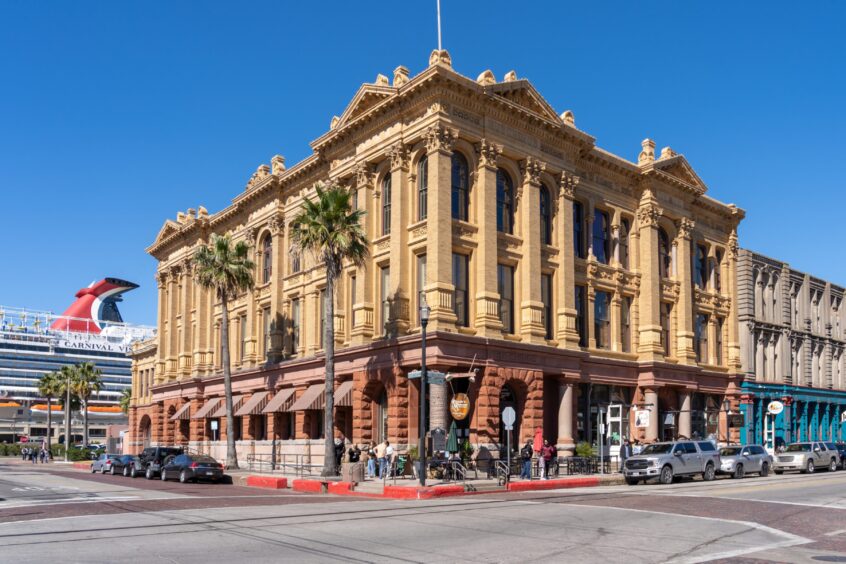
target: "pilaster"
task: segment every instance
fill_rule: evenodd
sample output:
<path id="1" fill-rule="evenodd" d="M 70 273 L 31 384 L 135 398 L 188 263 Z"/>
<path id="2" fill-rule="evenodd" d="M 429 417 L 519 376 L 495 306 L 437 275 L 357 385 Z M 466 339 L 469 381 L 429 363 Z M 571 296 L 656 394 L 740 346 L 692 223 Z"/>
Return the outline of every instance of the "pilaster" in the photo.
<path id="1" fill-rule="evenodd" d="M 639 333 L 638 352 L 641 361 L 663 360 L 663 348 L 661 343 L 660 302 L 661 281 L 658 260 L 658 221 L 663 212 L 648 188 L 643 191 L 637 214 L 640 250 L 640 260 L 641 280 L 638 313 L 639 317 Z"/>
<path id="2" fill-rule="evenodd" d="M 499 296 L 497 284 L 497 265 L 498 259 L 496 209 L 496 184 L 497 158 L 503 148 L 484 139 L 478 144 L 479 162 L 477 185 L 477 196 L 474 201 L 476 205 L 479 231 L 479 245 L 476 252 L 475 269 L 477 286 L 475 295 L 476 307 L 475 327 L 479 336 L 491 338 L 500 338 L 502 326 L 499 316 Z"/>
<path id="3" fill-rule="evenodd" d="M 522 195 L 518 204 L 522 236 L 522 259 L 520 267 L 521 293 L 521 300 L 520 304 L 521 318 L 520 332 L 525 342 L 540 344 L 544 344 L 546 331 L 542 323 L 543 305 L 541 294 L 541 241 L 539 228 L 540 222 L 540 175 L 546 169 L 546 164 L 529 156 L 522 164 L 523 180 Z"/>
<path id="4" fill-rule="evenodd" d="M 561 174 L 559 186 L 558 203 L 556 215 L 557 237 L 560 258 L 558 270 L 557 291 L 557 318 L 559 347 L 579 349 L 579 336 L 576 330 L 575 290 L 573 224 L 573 203 L 576 188 L 580 178 L 566 171 Z"/>
<path id="5" fill-rule="evenodd" d="M 688 218 L 682 218 L 676 224 L 678 234 L 677 243 L 676 277 L 679 283 L 679 298 L 675 309 L 677 326 L 676 335 L 676 356 L 681 364 L 696 365 L 696 356 L 694 348 L 694 310 L 693 306 L 694 298 L 691 264 L 691 233 L 694 227 L 694 221 Z M 701 360 L 703 364 L 711 362 L 710 358 Z M 714 343 L 711 339 L 709 334 L 709 343 Z"/>
<path id="6" fill-rule="evenodd" d="M 365 261 L 362 265 L 355 267 L 355 276 L 356 282 L 352 302 L 352 317 L 351 344 L 356 345 L 367 343 L 374 335 L 374 311 L 372 299 L 372 286 L 370 261 Z M 356 169 L 356 189 L 358 193 L 358 206 L 364 206 L 365 213 L 364 220 L 365 231 L 371 240 L 374 232 L 375 210 L 373 167 L 365 162 L 361 162 Z"/>
<path id="7" fill-rule="evenodd" d="M 390 315 L 387 325 L 388 335 L 397 336 L 406 334 L 409 327 L 409 306 L 410 270 L 408 266 L 408 236 L 407 229 L 409 214 L 409 157 L 407 149 L 400 141 L 390 149 L 391 173 L 391 214 L 389 291 Z"/>

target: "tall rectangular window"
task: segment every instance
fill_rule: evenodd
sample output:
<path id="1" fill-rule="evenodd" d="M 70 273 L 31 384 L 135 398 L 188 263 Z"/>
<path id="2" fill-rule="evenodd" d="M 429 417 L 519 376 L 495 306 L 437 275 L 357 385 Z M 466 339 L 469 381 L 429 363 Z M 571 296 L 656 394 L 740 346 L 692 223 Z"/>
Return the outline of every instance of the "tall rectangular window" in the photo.
<path id="1" fill-rule="evenodd" d="M 721 318 L 717 318 L 716 335 L 715 350 L 716 364 L 720 366 L 723 364 L 723 352 L 722 354 L 723 342 L 724 318 L 720 317 Z"/>
<path id="2" fill-rule="evenodd" d="M 694 259 L 694 282 L 697 287 L 703 290 L 706 289 L 707 283 L 707 252 L 705 247 L 701 245 L 696 245 L 694 249 L 695 254 Z"/>
<path id="3" fill-rule="evenodd" d="M 301 317 L 300 312 L 300 299 L 293 299 L 291 305 L 291 349 L 290 354 L 295 355 L 300 347 L 300 321 Z"/>
<path id="4" fill-rule="evenodd" d="M 629 269 L 629 248 L 630 222 L 628 218 L 622 218 L 619 231 L 619 259 L 621 267 L 625 269 Z"/>
<path id="5" fill-rule="evenodd" d="M 593 244 L 593 253 L 598 262 L 606 264 L 609 262 L 609 258 L 610 226 L 608 213 L 599 209 L 595 209 L 594 214 L 594 218 L 592 230 Z"/>
<path id="6" fill-rule="evenodd" d="M 290 252 L 291 268 L 291 274 L 300 272 L 301 268 L 301 254 L 295 251 Z"/>
<path id="7" fill-rule="evenodd" d="M 584 220 L 584 209 L 581 202 L 575 201 L 577 202 L 573 202 L 573 233 L 574 253 L 576 258 L 585 258 L 584 245 L 584 234 L 583 230 Z"/>
<path id="8" fill-rule="evenodd" d="M 721 251 L 717 251 L 715 254 L 713 278 L 714 282 L 714 291 L 721 292 L 721 268 L 723 256 Z"/>
<path id="9" fill-rule="evenodd" d="M 663 352 L 665 357 L 671 356 L 671 348 L 670 344 L 671 340 L 671 321 L 672 303 L 662 302 L 660 308 L 661 343 L 663 347 Z"/>
<path id="10" fill-rule="evenodd" d="M 632 345 L 631 340 L 632 333 L 631 326 L 631 314 L 632 298 L 628 296 L 623 296 L 621 303 L 621 316 L 620 320 L 621 326 L 621 336 L 622 352 L 631 352 Z"/>
<path id="11" fill-rule="evenodd" d="M 426 302 L 425 290 L 426 280 L 427 255 L 423 254 L 417 256 L 416 262 L 417 262 L 416 268 L 417 280 L 416 278 L 417 292 L 417 307 L 418 317 L 421 308 Z"/>
<path id="12" fill-rule="evenodd" d="M 587 340 L 586 291 L 585 286 L 575 285 L 575 292 L 576 324 L 576 329 L 579 336 L 579 344 L 582 348 L 587 346 Z"/>
<path id="13" fill-rule="evenodd" d="M 595 294 L 594 307 L 594 328 L 597 349 L 610 349 L 611 342 L 610 327 L 610 295 L 606 292 L 598 291 Z"/>
<path id="14" fill-rule="evenodd" d="M 514 333 L 514 290 L 513 286 L 514 268 L 506 265 L 498 264 L 498 292 L 500 296 L 500 310 L 499 315 L 503 328 L 506 333 Z"/>
<path id="15" fill-rule="evenodd" d="M 553 337 L 552 293 L 552 276 L 548 274 L 541 274 L 541 299 L 543 304 L 542 315 L 542 323 L 545 330 L 545 335 L 546 339 L 552 339 Z"/>
<path id="16" fill-rule="evenodd" d="M 418 183 L 418 222 L 427 219 L 428 187 L 428 158 L 424 156 L 419 162 L 417 179 Z"/>
<path id="17" fill-rule="evenodd" d="M 246 357 L 247 351 L 247 319 L 246 315 L 239 316 L 240 336 L 240 342 L 239 359 L 242 363 Z"/>
<path id="18" fill-rule="evenodd" d="M 382 320 L 383 333 L 387 334 L 387 324 L 390 319 L 390 306 L 391 306 L 389 298 L 390 278 L 390 267 L 382 267 L 380 270 L 380 297 L 382 305 Z"/>
<path id="19" fill-rule="evenodd" d="M 694 335 L 694 345 L 697 362 L 704 363 L 708 363 L 708 316 L 704 314 L 697 314 L 695 318 Z"/>
<path id="20" fill-rule="evenodd" d="M 454 293 L 453 308 L 459 325 L 465 327 L 469 326 L 469 307 L 468 302 L 469 280 L 469 257 L 463 254 L 453 253 L 452 258 L 452 282 L 455 288 Z"/>
<path id="21" fill-rule="evenodd" d="M 391 231 L 391 193 L 392 189 L 391 184 L 391 174 L 389 173 L 385 175 L 382 184 L 382 235 L 388 235 Z"/>
<path id="22" fill-rule="evenodd" d="M 262 309 L 263 331 L 263 339 L 264 343 L 263 354 L 266 358 L 271 348 L 271 309 L 268 307 Z"/>

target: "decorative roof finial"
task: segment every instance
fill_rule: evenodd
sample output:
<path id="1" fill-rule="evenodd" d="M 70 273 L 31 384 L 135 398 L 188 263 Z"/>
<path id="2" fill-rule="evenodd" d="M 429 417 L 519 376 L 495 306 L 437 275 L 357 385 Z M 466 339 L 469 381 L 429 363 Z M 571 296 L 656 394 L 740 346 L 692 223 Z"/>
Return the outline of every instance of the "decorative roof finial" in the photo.
<path id="1" fill-rule="evenodd" d="M 655 160 L 655 142 L 648 138 L 642 141 L 642 150 L 638 157 L 638 165 L 652 164 Z"/>
<path id="2" fill-rule="evenodd" d="M 429 66 L 440 65 L 450 68 L 452 67 L 451 58 L 447 50 L 441 49 L 434 49 L 430 55 L 429 62 Z"/>
<path id="3" fill-rule="evenodd" d="M 484 86 L 495 84 L 496 80 L 494 75 L 492 71 L 489 69 L 483 72 L 477 77 L 476 82 Z"/>
<path id="4" fill-rule="evenodd" d="M 409 70 L 407 67 L 400 65 L 394 70 L 393 79 L 393 87 L 399 87 L 405 84 L 409 81 Z"/>

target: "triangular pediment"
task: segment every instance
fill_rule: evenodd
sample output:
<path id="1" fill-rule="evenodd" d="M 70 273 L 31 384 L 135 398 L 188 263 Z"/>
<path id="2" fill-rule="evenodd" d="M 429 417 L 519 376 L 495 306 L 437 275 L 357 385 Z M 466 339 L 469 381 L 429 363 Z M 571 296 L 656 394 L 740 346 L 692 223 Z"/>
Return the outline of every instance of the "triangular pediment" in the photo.
<path id="1" fill-rule="evenodd" d="M 179 232 L 180 225 L 172 220 L 166 220 L 163 225 L 160 229 L 157 235 L 153 245 L 160 243 L 172 235 Z"/>
<path id="2" fill-rule="evenodd" d="M 699 189 L 703 192 L 707 191 L 707 186 L 697 174 L 684 156 L 675 154 L 668 157 L 663 157 L 655 161 L 654 168 L 675 177 Z"/>
<path id="3" fill-rule="evenodd" d="M 395 94 L 397 89 L 384 85 L 366 84 L 361 86 L 340 117 L 337 123 L 336 127 L 340 127 L 352 121 L 382 101 Z"/>
<path id="4" fill-rule="evenodd" d="M 560 123 L 561 119 L 552 107 L 534 87 L 526 79 L 522 79 L 499 83 L 487 87 L 487 90 L 495 95 L 502 97 L 547 119 Z"/>

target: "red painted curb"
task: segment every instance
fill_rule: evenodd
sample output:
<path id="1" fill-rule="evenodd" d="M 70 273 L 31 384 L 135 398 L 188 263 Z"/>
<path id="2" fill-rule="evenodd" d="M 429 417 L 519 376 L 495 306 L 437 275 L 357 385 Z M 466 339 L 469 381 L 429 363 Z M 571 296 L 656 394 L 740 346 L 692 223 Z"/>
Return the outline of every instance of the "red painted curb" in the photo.
<path id="1" fill-rule="evenodd" d="M 262 476 L 248 476 L 246 480 L 246 485 L 250 487 L 273 489 L 286 489 L 288 486 L 287 478 L 282 477 Z"/>
<path id="2" fill-rule="evenodd" d="M 292 490 L 307 493 L 325 493 L 324 482 L 316 480 L 296 479 L 292 483 Z"/>
<path id="3" fill-rule="evenodd" d="M 507 491 L 528 491 L 588 487 L 600 486 L 600 479 L 596 477 L 586 477 L 584 478 L 549 480 L 530 481 L 520 482 L 511 482 L 508 484 Z"/>
<path id="4" fill-rule="evenodd" d="M 332 494 L 345 495 L 352 493 L 354 484 L 351 482 L 340 482 L 328 482 L 328 493 Z"/>
<path id="5" fill-rule="evenodd" d="M 439 486 L 431 487 L 413 487 L 391 486 L 385 485 L 383 492 L 383 497 L 395 499 L 429 499 L 462 495 L 467 493 L 462 485 Z"/>
<path id="6" fill-rule="evenodd" d="M 86 462 L 77 462 L 72 464 L 73 469 L 91 470 L 92 463 Z"/>

